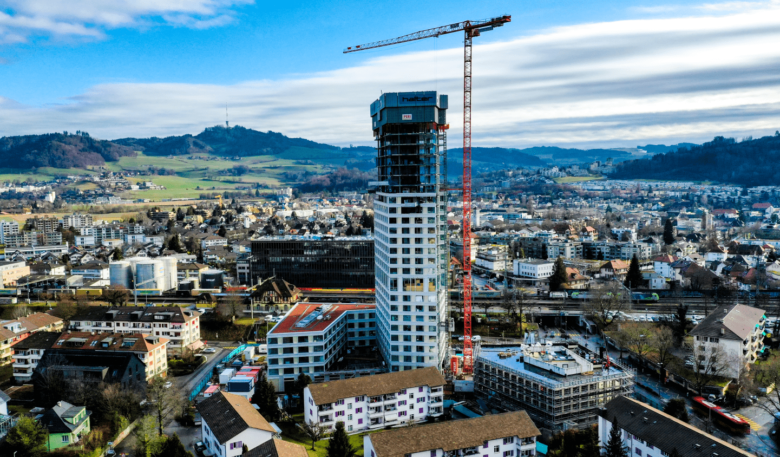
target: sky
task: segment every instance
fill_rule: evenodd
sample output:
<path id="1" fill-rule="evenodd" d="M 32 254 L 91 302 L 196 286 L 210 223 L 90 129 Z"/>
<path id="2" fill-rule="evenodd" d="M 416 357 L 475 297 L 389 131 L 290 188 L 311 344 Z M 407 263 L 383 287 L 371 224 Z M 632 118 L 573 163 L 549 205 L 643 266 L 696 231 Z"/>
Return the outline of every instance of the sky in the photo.
<path id="1" fill-rule="evenodd" d="M 734 1 L 545 0 L 468 2 L 453 0 L 440 4 L 401 0 L 284 2 L 253 0 L 0 0 L 0 136 L 83 130 L 104 139 L 197 134 L 206 127 L 224 123 L 226 106 L 232 124 L 341 146 L 373 144 L 368 105 L 384 91 L 435 90 L 449 95 L 450 147 L 458 147 L 462 133 L 463 35 L 455 34 L 351 54 L 341 53 L 347 47 L 456 22 L 510 14 L 513 22 L 474 39 L 473 126 L 474 146 L 633 147 L 639 145 L 707 141 L 718 135 L 740 138 L 766 136 L 780 129 L 780 23 L 780 0 Z"/>

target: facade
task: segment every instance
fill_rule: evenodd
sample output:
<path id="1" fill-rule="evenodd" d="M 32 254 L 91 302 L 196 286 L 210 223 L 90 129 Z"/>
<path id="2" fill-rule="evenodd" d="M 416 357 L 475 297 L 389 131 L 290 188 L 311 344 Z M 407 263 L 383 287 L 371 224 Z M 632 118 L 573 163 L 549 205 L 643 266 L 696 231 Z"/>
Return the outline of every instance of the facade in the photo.
<path id="1" fill-rule="evenodd" d="M 145 365 L 136 354 L 130 353 L 86 351 L 75 349 L 50 349 L 45 351 L 33 373 L 32 381 L 37 402 L 45 402 L 49 385 L 55 379 L 66 383 L 81 382 L 92 384 L 107 383 L 116 384 L 123 389 L 137 389 L 142 390 L 146 384 Z"/>
<path id="2" fill-rule="evenodd" d="M 582 258 L 583 252 L 582 243 L 568 240 L 562 241 L 551 242 L 547 244 L 547 258 L 554 259 L 561 257 L 565 259 L 573 259 Z"/>
<path id="3" fill-rule="evenodd" d="M 13 234 L 9 234 L 5 239 L 5 246 L 8 248 L 19 248 L 29 246 L 45 246 L 54 245 L 62 243 L 62 234 L 59 232 L 41 232 L 33 230 L 34 231 L 24 231 Z"/>
<path id="4" fill-rule="evenodd" d="M 206 447 L 206 454 L 221 457 L 242 456 L 244 445 L 250 451 L 271 440 L 276 436 L 276 431 L 258 411 L 254 409 L 251 403 L 244 397 L 223 392 L 218 392 L 197 404 L 197 408 L 201 415 L 202 421 L 201 427 L 202 441 Z"/>
<path id="5" fill-rule="evenodd" d="M 59 401 L 54 407 L 44 412 L 39 421 L 42 426 L 48 430 L 48 437 L 47 450 L 51 451 L 71 445 L 79 442 L 81 438 L 90 433 L 91 429 L 90 421 L 91 411 L 89 411 L 83 406 L 75 406 L 63 401 Z"/>
<path id="6" fill-rule="evenodd" d="M 19 233 L 19 226 L 18 222 L 14 221 L 0 221 L 0 244 L 6 244 L 6 237 L 10 235 L 15 235 Z"/>
<path id="7" fill-rule="evenodd" d="M 5 262 L 0 262 L 0 286 L 5 287 L 17 286 L 17 280 L 22 277 L 30 275 L 30 269 L 24 261 L 7 261 Z"/>
<path id="8" fill-rule="evenodd" d="M 203 250 L 210 248 L 220 246 L 227 246 L 228 242 L 227 238 L 222 237 L 215 235 L 210 236 L 206 237 L 201 240 L 201 246 Z"/>
<path id="9" fill-rule="evenodd" d="M 89 214 L 85 214 L 73 213 L 75 214 L 63 216 L 63 222 L 62 226 L 65 228 L 71 228 L 80 230 L 80 229 L 94 225 L 93 224 L 93 216 Z"/>
<path id="10" fill-rule="evenodd" d="M 38 332 L 47 331 L 55 331 L 62 330 L 64 324 L 62 319 L 56 317 L 45 313 L 35 313 L 26 317 L 10 320 L 0 321 L 0 365 L 5 365 L 13 361 L 14 352 L 12 346 Z"/>
<path id="11" fill-rule="evenodd" d="M 443 389 L 446 381 L 435 366 L 416 370 L 388 373 L 367 377 L 363 377 L 310 385 L 304 389 L 304 415 L 306 423 L 318 423 L 331 430 L 338 421 L 344 422 L 347 432 L 354 432 L 372 430 L 424 421 L 431 417 L 437 417 L 443 414 Z"/>
<path id="12" fill-rule="evenodd" d="M 136 354 L 145 366 L 146 380 L 149 381 L 156 376 L 167 377 L 167 356 L 166 347 L 169 341 L 168 339 L 141 333 L 116 333 L 110 332 L 102 333 L 82 332 L 61 333 L 50 349 L 75 349 L 94 352 L 115 352 Z"/>
<path id="13" fill-rule="evenodd" d="M 553 430 L 561 430 L 571 425 L 591 424 L 596 422 L 599 408 L 618 395 L 630 395 L 633 391 L 635 372 L 612 361 L 598 359 L 597 355 L 581 345 L 564 343 L 551 346 L 531 345 L 520 347 L 498 348 L 482 348 L 476 359 L 474 380 L 476 395 L 487 399 L 490 406 L 506 410 L 526 410 L 537 423 Z"/>
<path id="14" fill-rule="evenodd" d="M 374 239 L 369 236 L 336 237 L 308 236 L 267 236 L 252 240 L 251 247 L 252 257 L 250 261 L 251 277 L 256 281 L 274 276 L 300 287 L 329 288 L 374 288 Z"/>
<path id="15" fill-rule="evenodd" d="M 97 261 L 77 266 L 72 267 L 71 274 L 81 276 L 85 279 L 105 281 L 105 284 L 99 284 L 102 285 L 109 285 L 110 275 L 110 269 L 109 264 Z"/>
<path id="16" fill-rule="evenodd" d="M 33 217 L 28 220 L 28 224 L 32 225 L 33 230 L 45 233 L 55 232 L 59 227 L 59 219 L 52 217 Z"/>
<path id="17" fill-rule="evenodd" d="M 419 457 L 483 456 L 492 457 L 531 457 L 536 455 L 536 439 L 541 433 L 524 410 L 455 421 L 449 421 L 409 428 L 402 428 L 364 435 L 364 456 L 369 457 L 394 457 L 398 456 Z"/>
<path id="18" fill-rule="evenodd" d="M 13 376 L 15 381 L 19 383 L 31 382 L 34 371 L 46 350 L 51 348 L 59 337 L 60 332 L 38 332 L 13 345 Z"/>
<path id="19" fill-rule="evenodd" d="M 757 360 L 758 354 L 764 351 L 764 333 L 766 318 L 763 310 L 739 304 L 731 304 L 718 307 L 689 333 L 694 339 L 694 355 L 705 360 L 699 363 L 698 370 L 704 370 L 709 369 L 718 370 L 718 374 L 735 379 L 739 379 L 741 373 Z M 719 366 L 714 366 L 710 359 L 714 356 Z"/>
<path id="20" fill-rule="evenodd" d="M 69 329 L 74 331 L 91 332 L 141 333 L 164 338 L 169 340 L 168 351 L 175 351 L 184 348 L 196 348 L 200 346 L 199 313 L 191 310 L 178 307 L 147 307 L 143 308 L 126 306 L 127 307 L 91 307 L 83 312 L 71 318 Z"/>
<path id="21" fill-rule="evenodd" d="M 475 260 L 475 266 L 492 271 L 505 271 L 507 266 L 508 255 L 506 251 L 495 249 L 489 249 L 485 250 L 480 250 L 477 254 Z"/>
<path id="22" fill-rule="evenodd" d="M 385 93 L 371 105 L 372 126 L 378 149 L 376 195 L 374 200 L 375 234 L 375 278 L 379 348 L 391 371 L 409 370 L 430 366 L 440 368 L 445 363 L 448 339 L 446 331 L 448 254 L 447 238 L 446 153 L 446 111 L 449 97 L 432 92 L 411 92 L 407 93 Z"/>
<path id="23" fill-rule="evenodd" d="M 629 455 L 647 457 L 663 457 L 671 455 L 675 450 L 680 457 L 700 457 L 704 455 L 720 457 L 750 457 L 754 455 L 648 405 L 626 396 L 619 396 L 608 402 L 600 414 L 598 421 L 598 436 L 603 447 L 608 442 L 613 425 L 616 420 Z"/>
<path id="24" fill-rule="evenodd" d="M 342 372 L 337 361 L 349 350 L 358 350 L 362 348 L 367 351 L 376 346 L 377 337 L 376 322 L 376 307 L 372 304 L 327 304 L 299 303 L 267 334 L 268 356 L 268 380 L 274 384 L 278 391 L 285 391 L 301 373 L 307 374 L 316 382 L 342 378 L 348 376 L 361 376 L 361 371 Z M 365 375 L 376 373 L 377 369 L 363 371 Z"/>
<path id="25" fill-rule="evenodd" d="M 554 262 L 545 260 L 514 260 L 514 276 L 528 278 L 539 280 L 546 279 L 552 276 L 554 271 Z"/>

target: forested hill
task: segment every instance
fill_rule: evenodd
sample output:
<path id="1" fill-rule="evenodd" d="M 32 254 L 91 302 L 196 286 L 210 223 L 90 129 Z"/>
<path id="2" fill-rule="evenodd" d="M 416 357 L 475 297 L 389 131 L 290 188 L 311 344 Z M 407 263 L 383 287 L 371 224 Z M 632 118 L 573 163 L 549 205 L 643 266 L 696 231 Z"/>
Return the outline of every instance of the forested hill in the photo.
<path id="1" fill-rule="evenodd" d="M 86 133 L 69 134 L 64 132 L 39 135 L 31 135 L 0 138 L 0 162 L 4 168 L 27 169 L 46 167 L 65 168 L 78 167 L 82 168 L 92 165 L 104 165 L 106 161 L 117 161 L 121 156 L 135 156 L 134 149 L 107 141 L 92 138 Z"/>
<path id="2" fill-rule="evenodd" d="M 116 143 L 128 146 L 141 151 L 148 155 L 172 155 L 210 153 L 232 157 L 239 156 L 278 155 L 294 147 L 300 147 L 328 151 L 341 150 L 337 147 L 300 138 L 290 138 L 280 133 L 270 131 L 262 132 L 238 126 L 231 127 L 229 130 L 221 126 L 217 126 L 206 129 L 196 136 L 189 135 L 175 136 L 164 138 L 126 138 L 113 141 Z"/>
<path id="3" fill-rule="evenodd" d="M 740 184 L 745 186 L 776 185 L 780 180 L 780 170 L 777 166 L 780 162 L 780 134 L 756 139 L 749 138 L 737 143 L 733 138 L 716 137 L 713 141 L 699 146 L 693 146 L 662 154 L 658 154 L 648 159 L 633 160 L 620 163 L 611 178 L 632 179 L 636 178 L 696 181 L 711 181 Z"/>
<path id="4" fill-rule="evenodd" d="M 547 164 L 538 157 L 524 153 L 518 149 L 494 147 L 472 147 L 472 161 L 512 165 L 528 167 L 542 167 Z M 448 160 L 462 161 L 463 148 L 450 148 L 447 152 Z"/>

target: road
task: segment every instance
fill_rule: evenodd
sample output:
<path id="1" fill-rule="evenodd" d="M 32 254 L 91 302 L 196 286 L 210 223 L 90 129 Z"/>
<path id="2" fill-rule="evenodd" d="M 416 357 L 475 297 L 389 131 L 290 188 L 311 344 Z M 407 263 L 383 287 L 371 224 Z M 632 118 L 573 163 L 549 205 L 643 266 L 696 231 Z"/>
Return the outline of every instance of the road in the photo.
<path id="1" fill-rule="evenodd" d="M 208 345 L 218 349 L 214 354 L 207 354 L 208 360 L 191 374 L 185 376 L 171 377 L 173 394 L 177 398 L 187 399 L 188 395 L 207 372 L 211 372 L 218 363 L 232 351 L 231 347 L 236 347 L 242 343 L 236 342 L 213 342 Z M 173 418 L 171 413 L 164 427 L 164 433 L 169 436 L 177 434 L 187 450 L 196 455 L 194 444 L 201 439 L 199 426 L 187 427 L 179 425 Z M 117 454 L 125 453 L 129 456 L 134 456 L 135 437 L 131 434 L 116 448 Z M 182 404 L 177 401 L 171 409 L 179 408 Z"/>

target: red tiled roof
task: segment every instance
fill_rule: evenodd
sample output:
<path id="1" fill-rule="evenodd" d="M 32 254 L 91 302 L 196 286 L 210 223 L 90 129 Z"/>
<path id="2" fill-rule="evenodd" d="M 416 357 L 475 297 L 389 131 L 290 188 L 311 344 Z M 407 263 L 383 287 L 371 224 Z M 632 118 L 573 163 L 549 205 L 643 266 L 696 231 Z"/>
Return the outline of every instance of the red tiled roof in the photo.
<path id="1" fill-rule="evenodd" d="M 282 333 L 299 332 L 317 332 L 325 330 L 337 320 L 344 313 L 351 310 L 356 310 L 375 311 L 377 305 L 373 304 L 347 304 L 341 303 L 331 304 L 309 303 L 306 302 L 302 303 L 298 303 L 286 316 L 283 321 L 277 324 L 270 333 L 277 335 Z M 325 318 L 321 320 L 317 320 L 304 328 L 298 328 L 294 325 L 299 322 L 309 315 L 313 313 L 321 306 L 326 306 L 330 304 L 330 308 L 321 315 Z"/>

